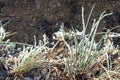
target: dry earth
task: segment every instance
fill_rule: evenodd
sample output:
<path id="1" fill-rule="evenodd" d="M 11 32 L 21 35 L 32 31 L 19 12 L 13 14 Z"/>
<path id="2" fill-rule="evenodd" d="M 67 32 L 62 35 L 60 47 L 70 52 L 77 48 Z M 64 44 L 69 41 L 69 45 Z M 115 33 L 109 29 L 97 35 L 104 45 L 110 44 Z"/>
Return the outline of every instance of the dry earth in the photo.
<path id="1" fill-rule="evenodd" d="M 108 28 L 110 29 L 120 24 L 120 1 L 118 0 L 77 0 L 0 0 L 0 20 L 4 23 L 10 20 L 10 21 L 5 27 L 6 31 L 15 32 L 17 32 L 18 33 L 10 37 L 11 41 L 16 41 L 21 42 L 32 43 L 33 41 L 33 36 L 35 35 L 37 38 L 37 40 L 42 39 L 42 37 L 41 35 L 45 33 L 49 36 L 47 37 L 51 37 L 52 34 L 59 29 L 59 25 L 63 22 L 65 24 L 65 28 L 68 29 L 72 28 L 70 27 L 72 26 L 80 30 L 81 30 L 81 7 L 83 6 L 85 9 L 85 18 L 87 18 L 91 8 L 93 4 L 96 4 L 92 17 L 93 17 L 90 23 L 91 25 L 93 18 L 98 18 L 99 14 L 100 15 L 105 9 L 107 13 L 109 12 L 113 12 L 113 15 L 106 17 L 101 23 L 98 30 L 100 32 L 105 31 L 104 28 Z M 119 39 L 115 39 L 116 44 L 120 44 Z M 120 28 L 118 28 L 112 31 L 119 32 L 120 32 Z M 89 33 L 90 29 L 90 27 L 88 30 Z M 96 39 L 99 39 L 99 35 L 98 38 Z"/>

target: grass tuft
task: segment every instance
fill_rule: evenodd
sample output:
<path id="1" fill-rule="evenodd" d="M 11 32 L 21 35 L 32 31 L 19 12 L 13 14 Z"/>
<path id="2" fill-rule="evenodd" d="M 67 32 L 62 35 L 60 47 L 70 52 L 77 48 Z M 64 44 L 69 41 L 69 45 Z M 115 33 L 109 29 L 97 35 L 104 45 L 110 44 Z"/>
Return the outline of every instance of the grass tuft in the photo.
<path id="1" fill-rule="evenodd" d="M 71 45 L 69 41 L 68 43 L 65 38 L 66 34 L 70 35 L 64 31 L 64 24 L 61 25 L 61 28 L 59 32 L 60 34 L 58 35 L 61 35 L 62 39 L 64 42 L 64 43 L 68 49 L 68 54 L 70 55 L 69 57 L 64 59 L 65 60 L 66 70 L 73 80 L 77 79 L 76 78 L 76 75 L 78 75 L 78 72 L 81 72 L 81 74 L 88 73 L 90 72 L 90 66 L 96 61 L 97 57 L 100 54 L 96 54 L 97 50 L 97 47 L 100 46 L 99 44 L 95 43 L 95 37 L 100 21 L 105 17 L 112 14 L 113 13 L 107 14 L 105 14 L 105 12 L 102 13 L 98 19 L 99 20 L 94 19 L 93 22 L 91 30 L 89 34 L 90 35 L 86 35 L 86 30 L 88 27 L 89 22 L 93 11 L 94 5 L 91 10 L 88 18 L 85 24 L 84 13 L 84 9 L 82 6 L 82 19 L 83 29 L 80 33 L 77 29 L 75 32 L 74 28 L 72 32 L 73 37 L 71 37 L 75 40 L 73 42 L 75 43 Z"/>

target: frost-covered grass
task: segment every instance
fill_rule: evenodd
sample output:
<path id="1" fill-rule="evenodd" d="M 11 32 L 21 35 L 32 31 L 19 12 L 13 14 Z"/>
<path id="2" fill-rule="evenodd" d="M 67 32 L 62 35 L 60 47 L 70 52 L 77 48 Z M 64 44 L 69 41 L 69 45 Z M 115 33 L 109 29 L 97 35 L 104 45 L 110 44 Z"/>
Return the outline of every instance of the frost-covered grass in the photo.
<path id="1" fill-rule="evenodd" d="M 106 32 L 103 36 L 99 42 L 95 42 L 95 38 L 100 21 L 106 16 L 111 15 L 111 13 L 109 14 L 105 14 L 105 12 L 102 13 L 98 19 L 94 19 L 93 22 L 92 27 L 89 34 L 86 34 L 86 30 L 88 27 L 94 7 L 95 6 L 93 6 L 88 17 L 87 21 L 85 21 L 84 16 L 84 8 L 82 8 L 82 24 L 83 30 L 79 31 L 73 28 L 70 32 L 65 32 L 64 29 L 64 24 L 61 24 L 61 26 L 60 30 L 54 33 L 53 40 L 54 44 L 53 47 L 49 47 L 46 45 L 51 44 L 46 36 L 47 35 L 44 35 L 43 40 L 40 40 L 38 46 L 36 40 L 35 41 L 33 45 L 25 44 L 27 43 L 11 42 L 10 40 L 4 41 L 5 37 L 7 37 L 15 33 L 6 32 L 3 25 L 1 23 L 0 28 L 0 45 L 4 45 L 5 47 L 5 52 L 6 56 L 1 56 L 2 58 L 4 57 L 3 62 L 5 67 L 9 74 L 10 75 L 16 79 L 22 78 L 22 79 L 27 77 L 25 76 L 23 75 L 25 74 L 29 74 L 29 72 L 35 69 L 39 69 L 39 67 L 41 72 L 34 71 L 36 73 L 32 75 L 33 79 L 38 80 L 44 79 L 47 80 L 51 80 L 55 79 L 55 80 L 59 79 L 66 80 L 79 80 L 90 79 L 92 80 L 97 79 L 95 80 L 103 79 L 107 79 L 111 80 L 120 79 L 120 69 L 119 65 L 120 61 L 120 57 L 119 55 L 120 51 L 119 48 L 114 46 L 111 40 L 111 36 L 114 34 L 110 34 L 110 32 Z M 20 49 L 16 54 L 15 51 L 11 51 L 10 45 L 14 48 L 14 44 L 23 45 L 23 47 L 24 48 Z M 57 45 L 59 45 L 59 42 L 62 42 L 64 47 L 57 48 Z M 104 41 L 103 47 L 101 47 L 101 41 Z M 119 35 L 118 33 L 118 35 L 114 35 L 114 38 L 115 37 Z M 61 50 L 63 51 L 59 53 L 60 49 Z M 63 55 L 57 55 L 58 53 Z M 45 66 L 42 69 L 41 66 Z M 55 45 L 56 40 L 58 41 Z M 2 53 L 2 48 L 1 51 Z M 66 55 L 68 56 L 63 56 Z M 37 73 L 37 78 L 36 76 Z M 29 77 L 31 76 L 26 76 Z"/>
<path id="2" fill-rule="evenodd" d="M 100 62 L 98 61 L 97 60 L 100 55 L 100 52 L 98 50 L 101 45 L 101 39 L 97 44 L 95 41 L 95 37 L 100 21 L 106 16 L 111 15 L 111 13 L 106 15 L 104 11 L 97 20 L 95 18 L 93 21 L 92 27 L 90 32 L 87 36 L 86 34 L 86 30 L 88 27 L 89 22 L 91 17 L 91 15 L 93 11 L 94 5 L 93 8 L 92 8 L 88 17 L 87 21 L 85 21 L 84 16 L 84 8 L 82 8 L 82 19 L 83 29 L 80 33 L 78 30 L 74 30 L 73 28 L 73 32 L 72 30 L 71 35 L 70 33 L 66 33 L 63 28 L 64 26 L 62 23 L 61 28 L 59 32 L 58 33 L 60 34 L 55 34 L 61 36 L 61 38 L 64 42 L 64 43 L 66 46 L 68 50 L 68 54 L 70 55 L 69 57 L 64 59 L 66 67 L 66 70 L 71 78 L 74 80 L 76 79 L 76 74 L 77 76 L 80 71 L 81 74 L 86 73 L 90 73 L 91 71 L 91 67 L 94 63 L 98 62 L 96 63 Z M 66 36 L 70 37 L 72 36 L 74 44 L 70 44 L 70 42 L 67 42 L 65 38 L 66 38 Z M 107 46 L 106 50 L 109 50 L 110 49 L 109 45 L 105 45 Z M 110 67 L 108 57 L 107 59 L 107 65 L 109 65 Z M 105 42 L 106 37 L 104 36 L 103 38 Z M 105 35 L 107 36 L 107 31 Z M 113 45 L 112 46 L 113 48 Z"/>

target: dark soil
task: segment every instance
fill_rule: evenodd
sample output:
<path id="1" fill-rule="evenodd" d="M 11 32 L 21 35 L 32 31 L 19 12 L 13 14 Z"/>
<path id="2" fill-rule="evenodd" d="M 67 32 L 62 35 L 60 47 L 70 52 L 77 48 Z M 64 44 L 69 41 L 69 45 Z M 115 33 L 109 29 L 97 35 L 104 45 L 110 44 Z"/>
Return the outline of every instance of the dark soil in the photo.
<path id="1" fill-rule="evenodd" d="M 113 15 L 106 17 L 101 23 L 98 30 L 100 32 L 104 31 L 105 28 L 109 28 L 110 29 L 116 26 L 120 25 L 120 1 L 118 0 L 0 0 L 0 20 L 1 20 L 3 24 L 8 21 L 10 20 L 10 21 L 5 27 L 6 31 L 15 32 L 17 32 L 18 33 L 10 37 L 11 41 L 23 42 L 30 43 L 34 42 L 34 38 L 33 40 L 34 34 L 37 38 L 37 40 L 42 39 L 42 36 L 44 33 L 48 35 L 48 37 L 51 37 L 52 34 L 59 29 L 60 25 L 63 22 L 65 24 L 65 28 L 70 29 L 71 27 L 72 26 L 80 30 L 82 29 L 81 25 L 81 7 L 83 6 L 85 9 L 85 18 L 87 19 L 89 13 L 91 8 L 92 8 L 93 4 L 96 4 L 94 11 L 92 15 L 92 19 L 94 18 L 98 18 L 100 14 L 104 11 L 109 12 L 113 12 Z M 112 31 L 119 32 L 120 32 L 120 28 L 117 28 Z M 120 44 L 120 42 L 118 43 L 119 39 L 115 39 L 116 43 Z M 91 20 L 90 25 L 92 22 Z M 90 31 L 89 29 L 88 31 Z"/>
<path id="2" fill-rule="evenodd" d="M 42 39 L 42 35 L 46 33 L 50 40 L 51 38 L 53 33 L 59 29 L 62 22 L 63 23 L 64 23 L 66 30 L 67 30 L 71 29 L 72 25 L 75 29 L 76 27 L 78 30 L 82 30 L 81 10 L 82 8 L 80 7 L 84 7 L 85 9 L 85 18 L 86 20 L 90 11 L 90 10 L 94 4 L 96 4 L 94 9 L 87 33 L 91 32 L 90 31 L 91 25 L 93 21 L 94 18 L 98 18 L 100 14 L 104 11 L 106 11 L 106 13 L 110 13 L 113 12 L 113 14 L 104 18 L 101 22 L 98 29 L 98 32 L 105 32 L 108 30 L 106 29 L 111 29 L 115 27 L 120 25 L 120 1 L 118 0 L 0 0 L 0 21 L 4 24 L 8 22 L 10 22 L 4 26 L 6 31 L 14 32 L 18 32 L 16 34 L 6 38 L 6 40 L 9 39 L 12 41 L 18 42 L 22 42 L 32 44 L 34 41 L 34 35 L 36 36 L 37 40 Z M 0 80 L 4 80 L 4 78 L 6 78 L 5 80 L 14 80 L 12 78 L 18 74 L 13 75 L 9 73 L 8 72 L 4 63 L 3 63 L 6 58 L 5 58 L 7 55 L 7 50 L 3 49 L 6 47 L 4 46 L 0 46 Z M 66 73 L 62 73 L 65 66 L 66 65 L 58 65 L 58 63 L 55 67 L 55 65 L 52 66 L 53 68 L 51 75 L 55 73 L 56 76 L 52 76 L 58 78 L 54 80 L 70 80 Z M 47 54 L 47 58 L 52 57 L 55 59 L 61 54 L 63 54 L 63 56 L 69 56 L 66 54 L 64 54 L 66 50 L 64 46 L 62 48 L 61 46 L 59 47 L 54 49 L 50 51 L 48 56 Z M 24 76 L 30 76 L 32 79 L 33 75 L 33 74 L 41 72 L 42 75 L 43 73 L 43 76 L 41 76 L 41 80 L 44 80 L 44 75 L 47 73 L 44 73 L 49 71 L 48 67 L 45 67 L 46 70 L 42 72 L 41 71 L 41 70 L 34 69 L 29 72 L 25 73 Z M 83 78 L 87 78 L 89 77 L 85 74 L 83 73 L 75 76 L 78 80 Z M 116 45 L 120 45 L 120 38 L 113 38 L 114 42 Z M 120 27 L 116 28 L 111 31 L 114 32 L 120 33 Z M 96 39 L 97 41 L 100 39 L 101 35 L 98 35 Z M 65 79 L 60 79 L 57 77 L 61 76 Z M 96 71 L 96 75 L 98 73 L 100 73 L 100 71 Z M 60 73 L 56 75 L 57 70 Z M 18 52 L 14 52 L 16 56 L 16 53 L 20 53 Z M 57 65 L 57 69 L 55 68 Z M 43 68 L 44 70 L 44 65 Z"/>

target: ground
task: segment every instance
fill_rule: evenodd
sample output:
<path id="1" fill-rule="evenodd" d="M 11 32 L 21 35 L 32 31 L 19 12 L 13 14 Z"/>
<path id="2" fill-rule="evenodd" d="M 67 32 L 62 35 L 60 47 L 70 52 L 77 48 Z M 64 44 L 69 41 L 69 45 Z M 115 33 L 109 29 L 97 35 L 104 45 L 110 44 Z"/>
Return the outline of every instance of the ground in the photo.
<path id="1" fill-rule="evenodd" d="M 91 8 L 95 3 L 95 6 L 90 23 L 89 22 L 89 27 L 87 31 L 89 34 L 91 27 L 92 23 L 94 18 L 98 19 L 99 15 L 104 11 L 106 11 L 106 13 L 114 13 L 111 15 L 106 17 L 102 20 L 100 24 L 97 32 L 105 32 L 109 29 L 111 29 L 115 27 L 120 25 L 120 1 L 108 0 L 0 0 L 0 20 L 2 23 L 3 24 L 7 23 L 4 27 L 6 31 L 15 32 L 17 33 L 5 39 L 5 40 L 9 39 L 14 42 L 22 42 L 32 44 L 34 41 L 34 36 L 36 36 L 37 40 L 37 41 L 44 38 L 41 36 L 46 33 L 50 40 L 51 38 L 53 33 L 59 30 L 61 24 L 64 23 L 66 32 L 67 31 L 71 29 L 71 27 L 72 27 L 76 28 L 81 31 L 82 29 L 82 23 L 81 12 L 83 6 L 85 10 L 85 19 L 87 19 Z M 0 76 L 3 76 L 2 78 L 0 77 L 0 79 L 6 78 L 6 76 L 9 78 L 11 76 L 16 78 L 16 76 L 19 77 L 19 75 L 14 74 L 12 75 L 7 72 L 6 67 L 2 61 L 3 60 L 7 58 L 4 58 L 9 56 L 4 55 L 4 53 L 7 54 L 7 50 L 3 49 L 7 46 L 0 45 L 0 52 L 1 50 L 0 59 L 0 67 L 1 73 L 0 71 Z M 53 49 L 51 49 L 47 56 L 47 58 L 51 57 L 56 60 L 58 58 L 55 56 L 63 54 L 62 57 L 65 56 L 65 57 L 70 55 L 67 54 L 66 56 L 67 50 L 65 46 L 61 41 L 57 44 L 62 44 L 62 46 L 58 46 L 56 49 L 56 46 L 52 46 Z M 58 70 L 58 72 L 60 72 L 58 76 L 61 75 L 62 77 L 64 76 L 67 78 L 62 80 L 69 80 L 67 73 L 61 73 L 60 71 L 62 71 L 65 66 L 65 65 L 57 64 L 53 65 L 58 68 L 60 68 L 60 70 L 56 69 L 53 69 L 53 72 L 57 70 Z M 28 73 L 23 75 L 25 76 L 29 75 L 27 76 L 33 75 L 31 76 L 32 78 L 35 71 L 36 73 L 36 69 L 33 69 L 33 74 L 31 69 Z M 116 45 L 120 45 L 120 38 L 114 38 L 114 42 Z M 114 29 L 111 31 L 119 33 L 120 31 L 120 27 L 118 27 Z M 82 74 L 85 78 L 87 74 L 83 74 L 84 73 L 75 76 L 79 80 Z M 96 37 L 96 41 L 98 41 L 100 39 L 101 35 L 99 35 Z M 117 58 L 115 59 L 119 58 L 118 52 L 115 52 L 115 55 L 112 56 L 116 56 L 117 53 Z M 18 53 L 19 56 L 19 52 L 14 52 L 13 50 L 14 53 Z M 41 70 L 37 70 L 39 74 L 39 72 Z M 107 60 L 103 60 L 102 62 L 106 61 Z M 9 80 L 11 79 L 7 79 L 5 80 Z M 64 49 L 65 47 L 65 50 L 62 49 Z M 109 50 L 108 53 L 109 55 Z M 42 66 L 45 67 L 47 66 Z"/>
<path id="2" fill-rule="evenodd" d="M 115 13 L 107 18 L 103 19 L 105 20 L 100 24 L 98 31 L 103 31 L 104 28 L 111 28 L 119 25 L 120 23 L 120 16 L 119 12 L 120 6 L 120 1 L 98 0 L 86 0 L 88 1 L 82 0 L 42 0 L 2 0 L 0 2 L 0 19 L 3 23 L 9 20 L 11 21 L 5 26 L 6 31 L 15 32 L 17 32 L 18 33 L 10 37 L 11 41 L 15 41 L 22 42 L 31 43 L 35 40 L 33 40 L 34 34 L 37 38 L 37 40 L 42 39 L 42 36 L 45 32 L 50 38 L 52 34 L 59 29 L 59 25 L 63 22 L 64 23 L 66 28 L 68 29 L 72 28 L 70 27 L 72 26 L 81 30 L 81 7 L 84 7 L 85 9 L 85 18 L 87 18 L 91 8 L 94 5 L 92 4 L 96 4 L 95 7 L 93 14 L 92 13 L 93 18 L 98 18 L 99 15 L 104 11 L 108 12 L 112 12 Z M 117 28 L 117 32 L 119 31 L 120 33 L 120 29 L 118 30 Z M 89 29 L 88 31 L 90 31 Z"/>

